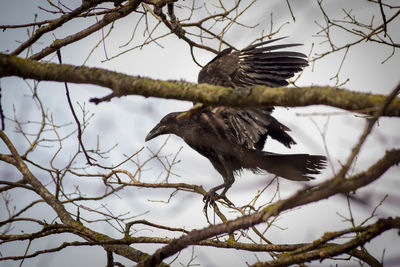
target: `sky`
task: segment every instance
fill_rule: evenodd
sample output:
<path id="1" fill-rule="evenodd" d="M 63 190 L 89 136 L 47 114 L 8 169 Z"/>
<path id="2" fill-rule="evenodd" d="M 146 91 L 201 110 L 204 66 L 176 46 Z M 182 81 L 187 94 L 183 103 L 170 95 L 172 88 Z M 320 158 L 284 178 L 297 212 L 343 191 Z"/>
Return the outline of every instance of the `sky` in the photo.
<path id="1" fill-rule="evenodd" d="M 145 146 L 140 158 L 144 160 L 162 145 L 168 137 L 161 137 L 145 144 L 144 139 L 148 131 L 167 113 L 189 109 L 191 102 L 131 96 L 117 98 L 97 106 L 89 102 L 90 98 L 103 96 L 109 93 L 108 89 L 95 86 L 70 84 L 70 91 L 76 111 L 83 107 L 93 116 L 84 134 L 84 140 L 88 147 L 95 147 L 98 139 L 102 149 L 106 150 L 114 145 L 119 144 L 103 162 L 110 166 Z M 137 32 L 133 41 L 126 46 L 120 47 L 129 41 L 139 14 L 131 14 L 115 24 L 111 35 L 104 43 L 93 49 L 102 37 L 100 31 L 75 44 L 62 48 L 63 62 L 80 66 L 93 50 L 85 65 L 163 80 L 183 80 L 195 82 L 200 68 L 193 62 L 188 45 L 176 37 L 171 35 L 155 43 L 131 51 L 111 60 L 105 60 L 143 41 L 143 29 Z M 329 155 L 332 164 L 317 179 L 314 184 L 327 179 L 343 164 L 365 127 L 365 119 L 330 107 L 314 106 L 303 108 L 277 108 L 273 115 L 292 130 L 291 134 L 299 144 L 289 150 L 275 142 L 268 142 L 266 150 L 279 153 L 307 153 Z M 276 37 L 289 36 L 286 41 L 305 44 L 297 51 L 309 54 L 312 47 L 313 55 L 326 50 L 328 45 L 316 36 L 320 29 L 316 22 L 323 23 L 323 18 L 315 1 L 291 1 L 296 21 L 292 20 L 285 2 L 279 1 L 260 1 L 240 21 L 251 26 L 260 23 L 256 28 L 233 27 L 226 35 L 226 40 L 237 48 L 244 48 L 265 29 L 269 29 L 270 13 L 273 12 L 274 27 L 284 26 Z M 202 212 L 203 203 L 200 197 L 180 192 L 167 204 L 159 202 L 168 200 L 171 191 L 129 188 L 112 198 L 93 204 L 97 207 L 106 207 L 119 215 L 128 211 L 132 215 L 157 223 L 182 227 L 189 229 L 206 227 L 207 223 Z M 387 94 L 399 83 L 400 57 L 398 52 L 383 64 L 381 63 L 392 53 L 391 48 L 368 42 L 349 49 L 339 73 L 340 82 L 350 79 L 343 87 L 353 91 Z M 311 204 L 283 215 L 268 232 L 268 238 L 276 243 L 305 242 L 317 238 L 325 232 L 351 227 L 350 222 L 343 222 L 343 216 L 349 216 L 348 204 L 344 196 L 335 196 L 330 199 Z M 172 176 L 169 181 L 203 185 L 208 190 L 223 181 L 208 161 L 192 150 L 178 137 L 170 136 L 163 151 L 164 155 L 174 154 L 182 148 L 177 158 L 182 162 L 173 169 L 180 176 Z M 383 217 L 398 215 L 399 167 L 392 167 L 384 178 L 357 192 L 369 200 L 370 205 L 366 206 L 352 202 L 351 207 L 358 222 L 366 219 L 385 194 L 390 194 L 378 212 Z M 355 174 L 378 160 L 388 148 L 399 147 L 400 122 L 398 118 L 381 118 L 378 125 L 364 145 L 353 170 Z M 0 79 L 3 111 L 9 119 L 15 116 L 21 120 L 38 120 L 38 106 L 33 103 L 27 85 L 33 82 L 12 77 Z M 105 253 L 100 248 L 69 248 L 59 254 L 53 254 L 25 261 L 27 266 L 67 266 L 104 265 Z M 37 12 L 39 21 L 55 17 L 37 8 L 47 6 L 46 1 L 1 0 L 0 25 L 30 23 Z M 257 259 L 266 260 L 267 255 L 229 250 L 224 251 L 221 258 L 218 249 L 195 247 L 195 262 L 204 266 L 219 266 L 223 265 L 242 266 L 247 262 L 254 263 Z M 297 86 L 322 85 L 335 85 L 335 79 L 330 79 L 338 72 L 345 51 L 341 51 L 325 58 L 308 67 L 297 82 Z M 63 84 L 40 82 L 37 92 L 57 124 L 73 122 L 67 106 Z M 227 196 L 238 205 L 246 204 L 272 178 L 245 172 L 236 181 Z M 361 20 L 367 22 L 371 13 L 377 14 L 377 6 L 360 1 L 337 1 L 325 5 L 330 15 L 339 18 L 344 16 L 342 8 L 350 10 Z M 44 35 L 33 49 L 36 53 L 56 38 L 63 38 L 96 22 L 95 17 L 68 23 L 52 35 Z M 367 246 L 379 260 L 385 246 L 387 259 L 399 253 L 395 231 L 388 231 Z M 11 52 L 20 42 L 27 39 L 27 29 L 9 29 L 0 33 L 0 52 Z M 101 180 L 71 177 L 66 183 L 71 191 L 77 184 L 82 192 L 99 193 L 105 190 Z M 71 138 L 65 142 L 61 154 L 53 163 L 61 168 L 76 149 L 76 139 Z M 6 131 L 21 152 L 28 146 L 23 137 L 15 132 L 15 124 L 6 120 Z M 281 179 L 279 185 L 281 197 L 286 198 L 304 186 Z M 160 165 L 154 161 L 143 174 L 143 180 L 150 182 L 159 181 Z M 16 206 L 21 207 L 36 196 L 14 191 L 13 198 Z M 26 243 L 0 247 L 0 253 L 13 255 L 26 249 Z M 31 244 L 30 251 L 60 243 L 60 239 L 52 238 Z M 195 55 L 198 62 L 205 64 L 215 56 L 211 52 L 195 49 Z M 96 230 L 118 237 L 118 233 L 106 224 L 89 224 Z M 0 175 L 13 180 L 21 178 L 14 172 L 10 171 L 4 163 L 0 163 Z M 336 31 L 334 35 L 337 46 L 354 38 L 343 31 Z M 51 220 L 55 217 L 43 205 L 31 211 Z M 48 162 L 49 156 L 39 149 L 33 155 L 37 161 Z M 192 252 L 190 247 L 182 253 L 181 262 L 189 261 Z M 400 32 L 396 32 L 397 23 L 390 27 L 394 40 L 400 40 Z M 74 124 L 69 124 L 59 132 L 64 135 L 74 130 Z M 15 232 L 32 229 L 37 226 L 21 225 L 15 227 Z M 268 202 L 274 191 L 270 188 L 260 199 Z M 134 246 L 150 253 L 155 250 L 153 245 Z M 177 9 L 177 18 L 184 17 L 186 10 L 182 7 Z M 43 182 L 51 182 L 40 170 L 34 169 L 35 174 L 43 176 Z M 141 227 L 138 235 L 151 233 L 147 227 Z M 75 240 L 72 236 L 62 234 L 61 240 Z M 5 266 L 17 266 L 19 262 L 4 262 Z M 76 6 L 78 1 L 66 1 L 67 6 Z M 163 25 L 156 33 L 168 32 Z M 56 61 L 55 55 L 50 55 L 46 60 Z M 1 143 L 0 152 L 5 154 L 5 147 Z M 235 219 L 239 214 L 233 213 L 228 216 Z M 319 130 L 324 131 L 325 144 Z M 0 213 L 5 214 L 3 204 Z M 48 151 L 57 150 L 56 145 Z M 314 113 L 325 114 L 309 116 Z"/>

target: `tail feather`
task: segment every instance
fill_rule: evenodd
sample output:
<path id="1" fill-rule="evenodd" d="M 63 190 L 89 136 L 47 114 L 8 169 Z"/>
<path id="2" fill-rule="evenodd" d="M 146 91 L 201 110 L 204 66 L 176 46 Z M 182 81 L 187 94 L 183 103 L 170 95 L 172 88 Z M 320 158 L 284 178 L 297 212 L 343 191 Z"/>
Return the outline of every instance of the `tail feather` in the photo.
<path id="1" fill-rule="evenodd" d="M 244 167 L 253 171 L 256 172 L 263 170 L 287 179 L 295 181 L 307 181 L 315 178 L 311 175 L 319 174 L 321 170 L 326 167 L 326 160 L 325 156 L 304 154 L 278 154 L 262 151 L 252 150 L 246 158 Z"/>

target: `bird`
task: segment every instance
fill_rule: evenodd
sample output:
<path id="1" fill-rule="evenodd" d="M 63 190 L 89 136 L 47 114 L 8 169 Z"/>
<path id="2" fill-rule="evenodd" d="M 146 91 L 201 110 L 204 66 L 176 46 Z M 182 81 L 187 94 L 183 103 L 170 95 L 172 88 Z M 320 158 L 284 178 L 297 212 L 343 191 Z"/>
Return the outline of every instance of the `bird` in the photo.
<path id="1" fill-rule="evenodd" d="M 180 137 L 193 149 L 209 160 L 213 166 L 223 178 L 223 183 L 210 189 L 204 196 L 205 208 L 221 198 L 227 200 L 226 193 L 242 170 L 247 169 L 256 173 L 268 172 L 283 178 L 295 181 L 310 181 L 326 167 L 326 157 L 321 155 L 299 154 L 282 154 L 263 151 L 267 138 L 272 138 L 289 148 L 297 142 L 286 132 L 291 130 L 271 115 L 275 107 L 254 108 L 256 107 L 239 108 L 224 106 L 216 106 L 200 104 L 193 112 L 187 111 L 173 112 L 165 115 L 155 127 L 146 135 L 145 142 L 158 136 L 168 134 L 174 134 Z M 254 85 L 265 85 L 271 87 L 277 87 L 287 85 L 287 80 L 303 69 L 308 63 L 304 54 L 292 51 L 281 51 L 281 49 L 301 45 L 293 44 L 267 45 L 284 38 L 277 38 L 251 45 L 241 50 L 230 48 L 225 49 L 200 70 L 197 82 L 230 87 L 240 90 L 242 88 L 249 88 Z M 222 189 L 221 193 L 216 192 Z"/>

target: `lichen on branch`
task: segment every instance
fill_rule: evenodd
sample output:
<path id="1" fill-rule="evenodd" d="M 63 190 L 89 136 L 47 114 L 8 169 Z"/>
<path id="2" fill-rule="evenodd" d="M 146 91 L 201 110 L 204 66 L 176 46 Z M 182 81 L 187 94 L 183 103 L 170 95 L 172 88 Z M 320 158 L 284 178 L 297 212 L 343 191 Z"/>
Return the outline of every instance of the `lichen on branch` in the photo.
<path id="1" fill-rule="evenodd" d="M 116 96 L 139 95 L 147 97 L 153 97 L 194 101 L 214 105 L 221 105 L 241 107 L 256 106 L 277 106 L 296 107 L 314 105 L 326 105 L 354 112 L 366 114 L 372 114 L 385 99 L 385 95 L 356 92 L 327 86 L 313 86 L 298 88 L 283 87 L 273 88 L 262 86 L 253 86 L 249 93 L 245 95 L 232 88 L 205 84 L 197 84 L 181 81 L 164 81 L 136 76 L 132 76 L 99 68 L 81 67 L 65 64 L 46 63 L 7 55 L 0 53 L 0 77 L 14 76 L 29 79 L 98 85 L 113 90 L 110 96 L 103 99 L 108 100 Z M 396 97 L 382 116 L 400 117 L 400 98 Z M 94 98 L 93 102 L 100 102 L 103 100 Z"/>

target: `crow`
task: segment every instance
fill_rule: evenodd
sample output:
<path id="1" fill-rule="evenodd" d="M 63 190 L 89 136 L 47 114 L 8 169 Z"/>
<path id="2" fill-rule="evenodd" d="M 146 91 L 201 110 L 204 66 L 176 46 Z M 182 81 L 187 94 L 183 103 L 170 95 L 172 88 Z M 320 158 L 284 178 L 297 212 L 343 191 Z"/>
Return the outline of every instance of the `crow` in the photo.
<path id="1" fill-rule="evenodd" d="M 205 208 L 217 200 L 222 198 L 226 199 L 225 194 L 234 182 L 234 177 L 244 169 L 248 169 L 256 173 L 265 171 L 293 181 L 308 181 L 318 174 L 326 165 L 326 158 L 320 155 L 298 154 L 280 154 L 263 151 L 264 146 L 268 136 L 288 147 L 296 143 L 287 132 L 291 130 L 272 116 L 273 107 L 257 108 L 236 108 L 224 106 L 216 106 L 202 105 L 188 115 L 186 111 L 168 113 L 148 134 L 144 140 L 148 141 L 160 135 L 167 134 L 174 134 L 182 138 L 189 146 L 208 159 L 223 178 L 224 182 L 213 188 L 204 196 Z M 248 88 L 253 85 L 264 85 L 272 87 L 284 86 L 288 84 L 287 80 L 308 65 L 305 54 L 291 51 L 274 51 L 295 46 L 300 44 L 288 44 L 263 46 L 283 38 L 278 38 L 255 44 L 238 51 L 229 48 L 222 51 L 201 70 L 198 77 L 198 82 L 237 88 Z M 222 188 L 221 194 L 216 192 Z"/>

